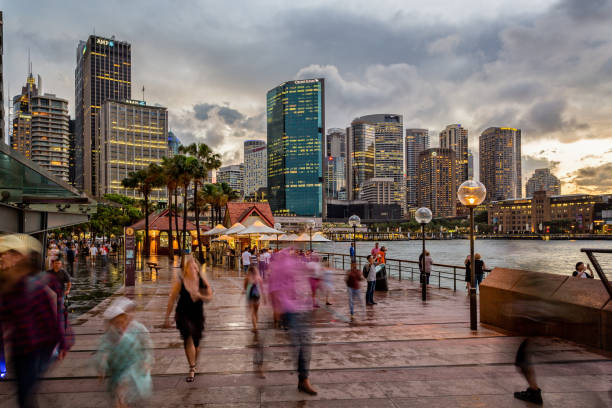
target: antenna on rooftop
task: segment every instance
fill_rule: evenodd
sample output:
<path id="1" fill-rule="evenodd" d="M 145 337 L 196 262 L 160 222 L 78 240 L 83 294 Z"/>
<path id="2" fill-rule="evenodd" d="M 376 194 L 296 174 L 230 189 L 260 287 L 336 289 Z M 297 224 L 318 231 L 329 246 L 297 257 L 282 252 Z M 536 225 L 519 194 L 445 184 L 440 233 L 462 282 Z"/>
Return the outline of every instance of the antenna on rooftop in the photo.
<path id="1" fill-rule="evenodd" d="M 145 101 L 145 88 L 143 84 L 142 91 L 142 100 Z"/>

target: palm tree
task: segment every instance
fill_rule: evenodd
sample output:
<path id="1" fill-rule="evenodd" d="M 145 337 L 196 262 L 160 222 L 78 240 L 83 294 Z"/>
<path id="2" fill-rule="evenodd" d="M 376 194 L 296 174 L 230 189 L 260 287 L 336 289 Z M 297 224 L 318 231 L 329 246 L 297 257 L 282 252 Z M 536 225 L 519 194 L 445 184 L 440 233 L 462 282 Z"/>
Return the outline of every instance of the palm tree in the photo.
<path id="1" fill-rule="evenodd" d="M 216 214 L 217 209 L 219 206 L 219 202 L 221 198 L 222 193 L 218 185 L 209 183 L 204 185 L 202 190 L 200 194 L 202 201 L 210 205 L 210 215 L 211 228 L 214 227 L 217 220 Z"/>
<path id="2" fill-rule="evenodd" d="M 175 161 L 173 158 L 168 158 L 164 157 L 162 165 L 164 179 L 168 194 L 168 206 L 169 240 L 169 250 L 168 255 L 171 262 L 174 258 L 174 242 L 173 233 L 172 216 L 173 208 L 172 201 L 173 195 L 177 188 L 177 169 Z M 178 228 L 176 228 L 177 234 L 178 236 Z"/>
<path id="3" fill-rule="evenodd" d="M 181 156 L 175 156 L 177 159 L 177 166 L 178 174 L 177 183 L 182 187 L 184 195 L 183 206 L 183 233 L 182 240 L 183 248 L 185 245 L 185 239 L 187 231 L 187 207 L 189 187 L 193 179 L 194 175 L 199 173 L 199 163 L 197 159 L 193 157 L 179 155 Z M 184 247 L 181 256 L 181 266 L 184 266 Z"/>
<path id="4" fill-rule="evenodd" d="M 136 190 L 143 196 L 144 202 L 145 229 L 144 246 L 144 252 L 146 256 L 150 256 L 149 227 L 149 222 L 148 218 L 149 214 L 149 196 L 153 189 L 164 185 L 163 174 L 162 168 L 158 165 L 152 162 L 148 167 L 134 172 L 130 172 L 127 178 L 122 179 L 122 186 L 125 188 L 131 188 Z"/>

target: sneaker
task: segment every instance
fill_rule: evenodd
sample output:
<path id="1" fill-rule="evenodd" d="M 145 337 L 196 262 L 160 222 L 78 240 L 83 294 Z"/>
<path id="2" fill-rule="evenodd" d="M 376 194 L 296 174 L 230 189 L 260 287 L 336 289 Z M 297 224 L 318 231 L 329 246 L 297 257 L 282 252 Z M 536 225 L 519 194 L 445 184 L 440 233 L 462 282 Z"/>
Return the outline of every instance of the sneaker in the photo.
<path id="1" fill-rule="evenodd" d="M 531 388 L 527 388 L 525 391 L 515 392 L 513 396 L 517 399 L 541 405 L 544 403 L 541 396 L 541 389 L 535 390 Z"/>

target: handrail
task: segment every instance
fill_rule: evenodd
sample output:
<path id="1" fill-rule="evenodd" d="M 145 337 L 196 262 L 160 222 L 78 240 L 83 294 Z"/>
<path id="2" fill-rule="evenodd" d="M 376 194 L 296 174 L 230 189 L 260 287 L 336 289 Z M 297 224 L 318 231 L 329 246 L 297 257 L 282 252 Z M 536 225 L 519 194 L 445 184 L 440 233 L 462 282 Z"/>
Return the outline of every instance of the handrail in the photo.
<path id="1" fill-rule="evenodd" d="M 608 293 L 612 299 L 612 287 L 604 272 L 594 254 L 595 253 L 612 253 L 612 249 L 599 249 L 585 248 L 581 248 L 581 252 L 585 253 L 593 265 L 601 281 Z"/>

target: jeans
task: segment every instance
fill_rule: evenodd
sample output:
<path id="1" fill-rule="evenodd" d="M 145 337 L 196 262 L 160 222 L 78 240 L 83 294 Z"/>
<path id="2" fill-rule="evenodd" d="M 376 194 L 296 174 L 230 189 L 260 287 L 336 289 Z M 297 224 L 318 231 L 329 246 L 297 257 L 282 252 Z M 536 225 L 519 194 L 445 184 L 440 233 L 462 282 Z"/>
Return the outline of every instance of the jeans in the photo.
<path id="1" fill-rule="evenodd" d="M 243 263 L 243 270 L 245 274 L 246 274 L 250 265 L 251 264 L 244 265 Z"/>
<path id="2" fill-rule="evenodd" d="M 348 287 L 348 296 L 349 306 L 351 317 L 354 313 L 354 305 L 355 301 L 359 303 L 359 294 L 360 290 L 359 289 L 355 289 Z"/>
<path id="3" fill-rule="evenodd" d="M 374 294 L 376 283 L 376 281 L 369 281 L 367 282 L 366 299 L 366 304 L 373 304 L 374 302 Z"/>
<path id="4" fill-rule="evenodd" d="M 36 351 L 23 355 L 14 355 L 13 360 L 17 385 L 18 404 L 20 408 L 34 408 L 38 406 L 36 402 L 35 393 L 37 383 L 42 375 L 48 367 L 53 351 L 53 347 L 44 347 Z"/>
<path id="5" fill-rule="evenodd" d="M 297 361 L 297 367 L 299 382 L 308 379 L 311 354 L 310 314 L 305 312 L 301 313 L 285 313 L 284 319 L 288 327 L 289 336 L 294 353 L 294 357 Z"/>

